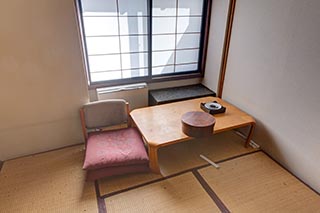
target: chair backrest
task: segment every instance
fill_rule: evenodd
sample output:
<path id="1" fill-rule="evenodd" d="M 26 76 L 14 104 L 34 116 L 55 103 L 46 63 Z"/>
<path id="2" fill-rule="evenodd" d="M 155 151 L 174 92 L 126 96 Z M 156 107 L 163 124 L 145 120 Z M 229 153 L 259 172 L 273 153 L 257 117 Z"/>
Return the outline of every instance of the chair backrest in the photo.
<path id="1" fill-rule="evenodd" d="M 111 100 L 107 100 L 92 102 L 85 104 L 82 109 L 83 113 L 85 127 L 88 129 L 94 129 L 99 128 L 116 125 L 120 125 L 128 122 L 128 105 L 126 101 L 122 99 L 109 99 Z"/>

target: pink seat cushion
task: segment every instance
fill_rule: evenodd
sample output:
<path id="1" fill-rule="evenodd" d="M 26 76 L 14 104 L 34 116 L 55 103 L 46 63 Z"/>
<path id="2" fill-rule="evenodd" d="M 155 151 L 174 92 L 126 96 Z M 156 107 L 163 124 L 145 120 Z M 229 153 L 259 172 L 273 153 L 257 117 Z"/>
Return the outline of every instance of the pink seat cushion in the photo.
<path id="1" fill-rule="evenodd" d="M 108 167 L 123 166 L 125 165 L 142 164 L 148 163 L 149 159 L 145 149 L 143 141 L 141 136 L 136 128 L 127 128 L 125 129 L 115 130 L 109 131 L 90 134 L 87 141 L 86 154 L 83 169 L 89 170 L 93 170 Z"/>
<path id="2" fill-rule="evenodd" d="M 149 166 L 148 163 L 144 163 L 146 164 L 127 165 L 123 166 L 109 167 L 93 170 L 88 170 L 86 176 L 86 180 L 88 181 L 92 181 L 106 177 L 131 173 L 146 172 L 150 172 Z"/>

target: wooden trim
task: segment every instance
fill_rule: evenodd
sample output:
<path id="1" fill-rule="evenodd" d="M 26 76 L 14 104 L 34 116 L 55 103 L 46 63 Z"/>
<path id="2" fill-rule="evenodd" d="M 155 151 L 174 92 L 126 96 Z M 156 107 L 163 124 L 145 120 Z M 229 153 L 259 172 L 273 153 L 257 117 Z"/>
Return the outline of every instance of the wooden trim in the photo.
<path id="1" fill-rule="evenodd" d="M 236 0 L 230 0 L 229 3 L 228 16 L 226 26 L 225 37 L 223 51 L 221 63 L 220 67 L 220 71 L 218 87 L 217 94 L 219 98 L 222 98 L 223 89 L 226 71 L 226 69 L 228 57 L 230 43 L 232 30 L 234 15 L 236 3 Z"/>
<path id="2" fill-rule="evenodd" d="M 81 40 L 80 44 L 84 63 L 84 70 L 87 77 L 88 83 L 92 82 L 91 81 L 91 78 L 89 68 L 89 61 L 87 47 L 85 36 L 83 16 L 82 15 L 82 7 L 81 0 L 75 0 L 74 2 L 76 9 L 76 14 L 77 18 L 76 20 L 78 25 L 80 40 Z"/>
<path id="3" fill-rule="evenodd" d="M 119 53 L 120 59 L 120 65 L 121 79 L 123 79 L 123 62 L 122 58 L 123 54 L 122 56 L 121 40 L 120 25 L 120 16 L 119 12 L 120 14 L 119 4 L 119 0 L 116 0 L 117 16 L 116 16 L 117 18 L 118 24 L 119 22 L 118 27 L 118 35 L 120 35 L 116 37 L 118 37 L 118 42 L 120 54 Z M 90 72 L 89 75 L 91 74 Z"/>
<path id="4" fill-rule="evenodd" d="M 0 173 L 1 171 L 1 170 L 3 166 L 4 162 L 2 161 L 0 161 Z"/>
<path id="5" fill-rule="evenodd" d="M 202 51 L 202 57 L 200 62 L 201 66 L 200 71 L 203 76 L 205 72 L 205 71 L 207 55 L 208 44 L 209 40 L 210 26 L 211 16 L 212 4 L 212 0 L 207 0 L 206 5 L 205 4 L 203 10 L 206 10 L 205 19 L 204 17 L 205 23 L 205 25 L 203 31 L 203 42 L 200 48 Z"/>
<path id="6" fill-rule="evenodd" d="M 128 102 L 126 102 L 126 106 L 127 116 L 127 126 L 130 127 L 132 126 L 132 124 L 130 112 L 130 107 Z"/>
<path id="7" fill-rule="evenodd" d="M 80 116 L 82 129 L 83 135 L 85 139 L 85 145 L 86 143 L 88 138 L 87 127 L 86 129 L 85 118 L 84 110 L 82 107 L 80 110 Z"/>
<path id="8" fill-rule="evenodd" d="M 21 155 L 23 156 L 16 157 L 9 159 L 5 160 L 8 161 L 15 160 L 21 158 L 28 157 L 36 155 L 43 154 L 54 151 L 62 150 L 63 149 L 72 147 L 76 146 L 83 145 L 83 142 L 79 143 L 73 144 L 65 146 L 64 146 L 57 148 L 52 149 L 45 151 L 35 153 L 31 154 Z"/>
<path id="9" fill-rule="evenodd" d="M 94 182 L 95 188 L 96 196 L 98 208 L 98 213 L 105 213 L 107 212 L 105 202 L 103 198 L 102 199 L 100 191 L 98 181 L 96 181 Z"/>
<path id="10" fill-rule="evenodd" d="M 175 39 L 174 44 L 174 49 L 175 49 L 173 53 L 174 56 L 173 57 L 174 62 L 172 63 L 176 64 L 177 52 L 177 36 L 178 20 L 178 16 L 179 6 L 179 2 L 180 1 L 176 0 L 176 10 L 175 25 L 175 33 L 174 38 L 175 36 L 174 41 Z M 176 73 L 176 65 L 174 65 L 173 69 L 173 73 Z M 153 18 L 154 17 L 151 17 L 151 21 Z M 151 34 L 152 36 L 150 37 L 153 37 L 153 35 Z M 153 54 L 152 51 L 151 54 Z"/>
<path id="11" fill-rule="evenodd" d="M 147 11 L 148 15 L 147 22 L 147 34 L 148 50 L 148 74 L 147 79 L 150 80 L 152 76 L 152 36 L 149 35 L 152 35 L 152 24 L 153 26 L 152 19 L 152 15 L 153 1 L 148 0 L 147 3 Z"/>

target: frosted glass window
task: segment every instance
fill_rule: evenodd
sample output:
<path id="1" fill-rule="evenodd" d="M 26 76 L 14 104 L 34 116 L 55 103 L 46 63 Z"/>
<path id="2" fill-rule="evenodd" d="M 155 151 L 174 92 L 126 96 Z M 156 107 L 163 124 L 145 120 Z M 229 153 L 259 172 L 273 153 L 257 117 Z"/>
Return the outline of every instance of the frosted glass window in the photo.
<path id="1" fill-rule="evenodd" d="M 152 74 L 155 75 L 159 75 L 162 73 L 168 73 L 183 72 L 183 68 L 195 70 L 194 65 L 186 66 L 180 66 L 176 68 L 170 64 L 174 64 L 191 63 L 196 62 L 197 65 L 199 53 L 198 49 L 200 48 L 201 33 L 202 13 L 203 0 L 153 0 L 152 27 L 152 52 L 152 67 L 153 65 Z M 163 50 L 173 50 L 172 54 L 167 51 L 163 53 L 157 52 Z M 162 67 L 154 67 L 160 65 Z M 193 49 L 195 50 L 188 50 Z"/>
<path id="2" fill-rule="evenodd" d="M 152 74 L 154 75 L 158 75 L 172 73 L 174 72 L 174 67 L 172 64 L 171 66 L 167 66 L 153 67 L 152 70 Z"/>
<path id="3" fill-rule="evenodd" d="M 203 62 L 203 58 L 199 58 L 201 47 L 204 46 L 202 26 L 204 21 L 208 14 L 203 14 L 203 10 L 204 2 L 209 3 L 203 0 L 76 0 L 76 4 L 80 2 L 79 13 L 82 17 L 79 21 L 82 25 L 86 51 L 84 51 L 87 62 L 90 82 L 94 82 L 135 78 L 147 76 L 146 80 L 149 80 L 153 75 L 158 76 L 183 72 L 189 72 L 198 70 L 199 64 Z"/>
<path id="4" fill-rule="evenodd" d="M 121 42 L 121 52 L 125 53 L 132 52 L 141 52 L 146 51 L 148 50 L 148 46 L 147 42 L 148 42 L 147 36 L 120 36 Z"/>
<path id="5" fill-rule="evenodd" d="M 83 19 L 84 23 L 85 35 L 88 36 L 92 36 L 111 35 L 118 35 L 118 22 L 117 17 L 84 17 Z M 105 27 L 100 27 L 103 26 Z"/>
<path id="6" fill-rule="evenodd" d="M 110 80 L 121 79 L 122 75 L 121 77 L 121 72 L 120 70 L 118 71 L 111 71 L 105 72 L 91 73 L 91 81 L 93 82 L 97 82 L 101 81 Z"/>
<path id="7" fill-rule="evenodd" d="M 202 15 L 203 1 L 204 0 L 179 0 L 178 7 L 178 16 L 183 16 L 196 15 L 200 16 Z"/>
<path id="8" fill-rule="evenodd" d="M 169 65 L 174 63 L 174 51 L 165 51 L 163 52 L 153 52 L 152 55 L 152 65 L 155 66 L 162 66 Z"/>
<path id="9" fill-rule="evenodd" d="M 199 48 L 200 42 L 200 34 L 180 34 L 178 35 L 177 36 L 177 42 L 176 47 L 177 49 L 192 48 Z"/>
<path id="10" fill-rule="evenodd" d="M 175 49 L 175 35 L 157 35 L 152 37 L 152 47 L 153 51 L 162 50 L 171 50 Z"/>
<path id="11" fill-rule="evenodd" d="M 118 0 L 119 2 L 119 8 L 120 16 L 146 16 L 147 14 L 147 1 L 149 0 Z M 134 3 L 131 2 L 135 1 L 134 2 Z"/>
<path id="12" fill-rule="evenodd" d="M 195 71 L 199 68 L 198 67 L 197 63 L 193 63 L 195 64 L 178 65 L 176 65 L 175 70 L 175 72 L 182 72 Z"/>
<path id="13" fill-rule="evenodd" d="M 113 70 L 120 70 L 121 68 L 120 59 L 120 55 L 105 55 L 101 56 L 88 56 L 90 68 L 90 72 L 100 71 Z"/>
<path id="14" fill-rule="evenodd" d="M 122 35 L 139 34 L 139 35 L 143 34 L 147 34 L 147 18 L 145 17 L 121 17 L 119 18 L 120 22 L 120 34 Z"/>
<path id="15" fill-rule="evenodd" d="M 103 16 L 101 15 L 110 16 L 117 16 L 117 9 L 116 0 L 107 0 L 109 1 L 103 0 L 82 0 L 82 5 L 83 15 L 86 16 L 92 16 L 90 15 L 97 16 Z"/>
<path id="16" fill-rule="evenodd" d="M 147 67 L 148 65 L 148 57 L 147 53 L 135 53 L 133 54 L 123 54 L 121 55 L 122 63 L 122 69 L 127 69 L 138 68 Z"/>
<path id="17" fill-rule="evenodd" d="M 176 1 L 174 0 L 153 0 L 153 8 L 152 10 L 153 16 L 176 16 Z"/>
<path id="18" fill-rule="evenodd" d="M 152 19 L 152 33 L 155 34 L 173 33 L 175 33 L 176 29 L 176 18 L 172 17 L 157 17 Z"/>
<path id="19" fill-rule="evenodd" d="M 111 36 L 109 37 L 88 37 L 86 41 L 87 45 L 87 49 L 88 55 L 97 54 L 105 54 L 116 53 L 120 53 L 119 42 L 119 37 L 115 36 Z"/>
<path id="20" fill-rule="evenodd" d="M 131 78 L 136 77 L 147 76 L 148 74 L 148 69 L 133 69 L 131 70 L 124 70 L 123 73 L 123 78 Z"/>
<path id="21" fill-rule="evenodd" d="M 178 17 L 177 32 L 178 33 L 192 32 L 196 32 L 200 33 L 201 31 L 201 17 Z"/>
<path id="22" fill-rule="evenodd" d="M 199 52 L 198 50 L 178 50 L 176 53 L 176 64 L 189 63 L 198 62 L 198 58 Z"/>

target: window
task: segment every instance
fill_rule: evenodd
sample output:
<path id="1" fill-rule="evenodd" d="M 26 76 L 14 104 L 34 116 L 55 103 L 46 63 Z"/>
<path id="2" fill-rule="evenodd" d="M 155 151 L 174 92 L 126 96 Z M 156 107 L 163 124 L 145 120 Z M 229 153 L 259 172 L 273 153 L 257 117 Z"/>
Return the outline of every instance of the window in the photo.
<path id="1" fill-rule="evenodd" d="M 79 0 L 80 19 L 83 36 L 84 49 L 90 85 L 96 85 L 108 83 L 110 86 L 112 83 L 151 81 L 156 79 L 160 79 L 164 80 L 182 76 L 198 76 L 203 73 L 203 65 L 206 42 L 206 35 L 208 24 L 208 10 L 209 0 Z"/>

